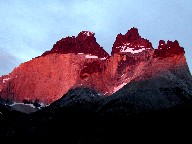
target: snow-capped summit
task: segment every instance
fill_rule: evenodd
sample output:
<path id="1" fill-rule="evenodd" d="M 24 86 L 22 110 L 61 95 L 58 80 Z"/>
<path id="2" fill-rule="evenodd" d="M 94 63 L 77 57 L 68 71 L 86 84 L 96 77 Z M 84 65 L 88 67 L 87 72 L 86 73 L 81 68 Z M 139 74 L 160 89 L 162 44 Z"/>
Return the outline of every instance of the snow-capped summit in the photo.
<path id="1" fill-rule="evenodd" d="M 153 49 L 151 42 L 149 42 L 149 40 L 142 38 L 141 37 L 138 32 L 138 29 L 136 28 L 131 28 L 125 35 L 119 34 L 117 35 L 116 40 L 113 45 L 112 52 L 112 56 L 115 53 L 119 53 L 124 52 L 133 53 L 131 54 L 139 53 L 145 50 L 149 49 Z"/>

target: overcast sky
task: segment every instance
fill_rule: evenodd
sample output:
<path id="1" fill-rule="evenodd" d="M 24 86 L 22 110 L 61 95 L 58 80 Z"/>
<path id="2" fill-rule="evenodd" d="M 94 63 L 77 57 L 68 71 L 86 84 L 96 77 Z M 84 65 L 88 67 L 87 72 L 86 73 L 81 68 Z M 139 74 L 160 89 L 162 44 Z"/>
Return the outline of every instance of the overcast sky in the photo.
<path id="1" fill-rule="evenodd" d="M 40 55 L 45 51 L 51 49 L 54 43 L 64 37 L 69 36 L 77 36 L 80 31 L 87 30 L 94 32 L 98 43 L 109 53 L 110 53 L 117 34 L 120 33 L 124 34 L 132 27 L 137 27 L 141 36 L 149 40 L 153 43 L 153 47 L 156 48 L 159 40 L 161 39 L 166 40 L 178 40 L 181 46 L 185 48 L 185 53 L 190 70 L 192 71 L 192 0 L 112 0 L 40 0 L 1 0 L 0 3 L 0 75 L 7 74 L 12 71 L 14 67 L 19 66 L 19 64 L 32 59 L 33 58 Z"/>

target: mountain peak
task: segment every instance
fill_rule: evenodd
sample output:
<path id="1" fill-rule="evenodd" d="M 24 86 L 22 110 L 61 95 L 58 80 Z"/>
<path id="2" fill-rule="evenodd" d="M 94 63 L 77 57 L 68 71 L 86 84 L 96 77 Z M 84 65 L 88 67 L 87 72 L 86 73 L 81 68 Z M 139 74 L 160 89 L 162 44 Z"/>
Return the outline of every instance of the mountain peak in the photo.
<path id="1" fill-rule="evenodd" d="M 152 48 L 152 44 L 153 43 L 149 42 L 149 40 L 142 38 L 141 37 L 139 34 L 138 29 L 133 27 L 129 30 L 128 31 L 125 35 L 122 35 L 121 33 L 117 35 L 116 40 L 113 45 L 112 51 L 111 54 L 113 55 L 115 53 L 133 53 L 131 54 L 139 53 L 145 50 L 150 49 L 154 49 Z"/>
<path id="2" fill-rule="evenodd" d="M 73 53 L 77 54 L 80 53 L 94 55 L 99 57 L 100 58 L 107 57 L 110 55 L 96 42 L 96 38 L 93 36 L 96 35 L 92 32 L 88 31 L 83 31 L 79 33 L 77 37 L 74 36 L 70 37 L 62 38 L 62 39 L 56 42 L 56 44 L 54 44 L 52 49 L 49 51 L 47 51 L 41 55 L 43 56 L 54 53 L 58 53 L 63 54 Z"/>
<path id="3" fill-rule="evenodd" d="M 83 31 L 79 33 L 78 36 L 82 36 L 80 35 L 87 36 L 93 36 L 94 38 L 95 33 L 94 33 L 90 31 Z"/>
<path id="4" fill-rule="evenodd" d="M 132 41 L 139 39 L 140 37 L 139 33 L 137 28 L 134 27 L 129 30 L 128 31 L 125 35 L 127 40 Z"/>
<path id="5" fill-rule="evenodd" d="M 169 40 L 168 39 L 167 44 L 164 40 L 160 40 L 159 43 L 158 49 L 155 49 L 154 56 L 155 57 L 169 57 L 175 55 L 183 54 L 183 56 L 185 52 L 183 47 L 180 46 L 178 41 L 176 40 L 173 42 Z"/>
<path id="6" fill-rule="evenodd" d="M 96 43 L 96 38 L 93 36 L 96 34 L 90 31 L 83 31 L 81 32 L 80 32 L 76 38 L 76 40 L 80 43 Z"/>

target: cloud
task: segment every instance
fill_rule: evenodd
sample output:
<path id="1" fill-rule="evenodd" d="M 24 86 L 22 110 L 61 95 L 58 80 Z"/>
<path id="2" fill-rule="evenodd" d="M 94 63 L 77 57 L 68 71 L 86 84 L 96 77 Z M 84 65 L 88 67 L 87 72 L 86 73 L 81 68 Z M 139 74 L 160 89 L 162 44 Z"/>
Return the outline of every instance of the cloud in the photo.
<path id="1" fill-rule="evenodd" d="M 5 75 L 11 72 L 13 68 L 19 66 L 21 60 L 17 57 L 15 57 L 12 55 L 6 52 L 2 52 L 0 56 L 0 76 L 3 75 Z"/>

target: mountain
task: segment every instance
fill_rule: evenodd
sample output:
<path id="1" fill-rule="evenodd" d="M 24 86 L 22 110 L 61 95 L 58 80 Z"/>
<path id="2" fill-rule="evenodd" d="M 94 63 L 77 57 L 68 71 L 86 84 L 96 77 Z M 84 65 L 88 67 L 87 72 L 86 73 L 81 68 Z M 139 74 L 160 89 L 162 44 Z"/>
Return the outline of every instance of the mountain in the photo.
<path id="1" fill-rule="evenodd" d="M 148 109 L 159 109 L 171 107 L 190 101 L 192 94 L 192 78 L 186 61 L 184 49 L 179 45 L 178 41 L 168 41 L 166 42 L 160 39 L 158 48 L 154 49 L 150 41 L 143 38 L 139 35 L 137 28 L 131 28 L 125 35 L 121 34 L 118 34 L 112 48 L 111 56 L 97 43 L 93 33 L 88 31 L 81 31 L 76 38 L 75 36 L 63 38 L 56 43 L 51 50 L 44 53 L 42 55 L 22 64 L 16 68 L 8 75 L 0 76 L 0 97 L 15 104 L 15 103 L 20 104 L 27 101 L 33 104 L 36 102 L 48 105 L 58 100 L 69 91 L 76 88 L 87 88 L 96 92 L 101 95 L 103 100 L 100 110 L 104 112 L 113 105 L 107 104 L 112 102 L 110 101 L 118 101 L 118 103 L 124 100 L 134 106 L 132 111 Z M 75 101 L 69 99 L 66 97 L 65 101 L 71 102 Z M 79 97 L 85 97 L 84 93 Z M 110 105 L 108 108 L 108 106 L 102 107 L 105 105 Z M 33 110 L 28 110 L 29 112 L 33 112 Z M 72 99 L 80 99 L 76 97 Z"/>
<path id="2" fill-rule="evenodd" d="M 9 99 L 14 101 L 21 102 L 24 100 L 33 101 L 38 100 L 45 104 L 49 104 L 54 101 L 60 98 L 64 94 L 72 87 L 77 87 L 82 85 L 92 87 L 94 87 L 102 92 L 106 91 L 105 85 L 103 84 L 102 77 L 100 74 L 104 64 L 106 60 L 109 55 L 99 46 L 95 40 L 93 33 L 89 32 L 82 32 L 76 37 L 69 37 L 62 39 L 56 43 L 53 47 L 51 51 L 45 52 L 42 56 L 32 59 L 32 60 L 22 64 L 16 68 L 8 75 L 1 77 L 0 89 L 1 91 L 0 97 L 5 99 Z M 96 86 L 94 81 L 98 81 L 98 84 Z"/>
<path id="3" fill-rule="evenodd" d="M 12 140 L 16 141 L 16 137 L 20 141 L 27 137 L 29 142 L 43 140 L 44 142 L 54 140 L 61 140 L 65 143 L 76 143 L 80 144 L 89 143 L 128 143 L 131 141 L 154 142 L 177 141 L 181 140 L 183 142 L 191 139 L 192 120 L 191 116 L 192 110 L 192 78 L 186 61 L 184 48 L 179 45 L 178 41 L 166 41 L 160 40 L 158 48 L 155 50 L 149 40 L 142 38 L 136 28 L 132 28 L 125 34 L 118 34 L 112 48 L 111 56 L 105 52 L 103 48 L 97 43 L 93 32 L 83 31 L 76 37 L 75 36 L 63 38 L 56 43 L 51 50 L 44 53 L 42 55 L 22 64 L 13 70 L 10 74 L 0 77 L 0 135 L 1 139 Z"/>

